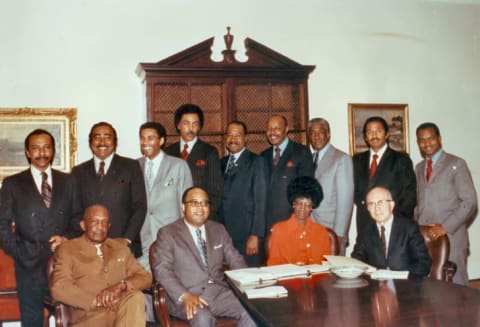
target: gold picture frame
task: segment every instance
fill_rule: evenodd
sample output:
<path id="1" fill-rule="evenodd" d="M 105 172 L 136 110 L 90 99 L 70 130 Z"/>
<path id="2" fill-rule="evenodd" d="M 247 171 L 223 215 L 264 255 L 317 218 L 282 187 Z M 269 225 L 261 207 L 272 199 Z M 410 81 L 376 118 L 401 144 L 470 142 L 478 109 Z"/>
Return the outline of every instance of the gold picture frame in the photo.
<path id="1" fill-rule="evenodd" d="M 368 118 L 374 116 L 379 116 L 385 119 L 389 126 L 389 138 L 388 142 L 390 147 L 395 150 L 407 153 L 409 152 L 408 123 L 408 104 L 387 104 L 365 103 L 348 103 L 348 110 L 349 132 L 349 149 L 351 155 L 368 150 L 368 147 L 364 140 L 363 133 L 363 125 Z"/>
<path id="2" fill-rule="evenodd" d="M 25 155 L 24 146 L 25 137 L 34 129 L 41 128 L 51 132 L 55 139 L 55 149 L 56 151 L 52 166 L 54 168 L 65 172 L 69 172 L 75 163 L 77 147 L 77 109 L 71 108 L 0 108 L 0 181 L 6 177 L 26 169 L 29 165 Z"/>

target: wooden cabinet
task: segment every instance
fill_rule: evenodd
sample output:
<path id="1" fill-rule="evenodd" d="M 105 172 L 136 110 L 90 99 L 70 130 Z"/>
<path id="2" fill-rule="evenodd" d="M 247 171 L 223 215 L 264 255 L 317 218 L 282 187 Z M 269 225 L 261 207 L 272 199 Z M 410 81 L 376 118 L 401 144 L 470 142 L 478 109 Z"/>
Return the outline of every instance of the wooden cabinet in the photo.
<path id="1" fill-rule="evenodd" d="M 222 51 L 223 61 L 215 62 L 211 60 L 213 37 L 156 63 L 140 63 L 137 68 L 137 73 L 146 85 L 147 119 L 160 122 L 167 129 L 167 143 L 173 143 L 179 139 L 173 121 L 174 111 L 181 105 L 187 103 L 197 104 L 203 109 L 205 116 L 204 126 L 200 134 L 201 138 L 217 147 L 221 155 L 225 154 L 224 139 L 223 137 L 227 123 L 232 120 L 243 120 L 249 129 L 248 145 L 251 150 L 257 153 L 268 147 L 265 131 L 267 119 L 273 114 L 281 114 L 287 117 L 290 129 L 290 138 L 302 143 L 306 141 L 305 131 L 308 120 L 308 77 L 315 67 L 302 65 L 249 38 L 245 39 L 246 54 L 249 59 L 245 62 L 240 62 L 235 59 L 235 50 L 231 49 L 233 37 L 229 30 L 225 37 L 226 49 Z"/>

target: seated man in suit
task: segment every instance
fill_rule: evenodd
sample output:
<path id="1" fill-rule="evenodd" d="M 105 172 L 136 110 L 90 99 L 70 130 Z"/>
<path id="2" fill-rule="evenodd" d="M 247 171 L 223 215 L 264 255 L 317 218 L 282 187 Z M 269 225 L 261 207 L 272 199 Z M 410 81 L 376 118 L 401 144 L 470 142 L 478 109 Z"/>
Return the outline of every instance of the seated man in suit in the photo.
<path id="1" fill-rule="evenodd" d="M 186 190 L 182 198 L 182 208 L 184 217 L 160 229 L 154 246 L 152 268 L 155 277 L 165 288 L 167 295 L 167 305 L 171 315 L 184 319 L 188 319 L 191 326 L 215 326 L 215 316 L 234 317 L 239 320 L 238 326 L 256 326 L 253 321 L 224 281 L 223 266 L 227 265 L 231 269 L 245 268 L 246 264 L 242 256 L 234 247 L 231 239 L 223 225 L 216 222 L 207 220 L 210 213 L 210 203 L 209 198 L 205 190 L 199 187 L 193 187 Z"/>
<path id="2" fill-rule="evenodd" d="M 145 311 L 145 299 L 141 291 L 150 287 L 152 280 L 151 274 L 138 263 L 125 243 L 119 240 L 107 238 L 110 223 L 108 210 L 100 205 L 93 205 L 86 209 L 84 218 L 80 223 L 84 233 L 81 237 L 66 241 L 56 250 L 54 257 L 54 270 L 50 288 L 53 298 L 70 306 L 72 326 L 145 326 L 146 322 Z"/>
<path id="3" fill-rule="evenodd" d="M 376 223 L 366 225 L 358 234 L 355 246 L 351 256 L 378 268 L 396 270 L 408 270 L 411 277 L 424 277 L 428 275 L 431 267 L 431 260 L 422 235 L 416 222 L 401 216 L 395 216 L 393 213 L 395 203 L 389 190 L 383 187 L 375 187 L 367 193 L 365 202 L 371 217 Z"/>

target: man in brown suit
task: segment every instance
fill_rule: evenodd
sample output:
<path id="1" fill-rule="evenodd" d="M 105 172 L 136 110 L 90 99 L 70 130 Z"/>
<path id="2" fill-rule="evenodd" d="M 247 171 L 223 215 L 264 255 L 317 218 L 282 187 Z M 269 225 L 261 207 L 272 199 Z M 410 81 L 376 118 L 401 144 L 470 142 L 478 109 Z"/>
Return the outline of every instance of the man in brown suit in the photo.
<path id="1" fill-rule="evenodd" d="M 110 223 L 108 210 L 104 207 L 99 205 L 93 205 L 86 209 L 84 217 L 80 224 L 84 234 L 80 237 L 64 242 L 57 250 L 54 255 L 54 270 L 50 288 L 51 293 L 54 299 L 69 305 L 72 326 L 140 326 L 144 327 L 146 323 L 144 294 L 140 291 L 151 286 L 152 276 L 137 262 L 126 244 L 118 240 L 107 238 Z"/>

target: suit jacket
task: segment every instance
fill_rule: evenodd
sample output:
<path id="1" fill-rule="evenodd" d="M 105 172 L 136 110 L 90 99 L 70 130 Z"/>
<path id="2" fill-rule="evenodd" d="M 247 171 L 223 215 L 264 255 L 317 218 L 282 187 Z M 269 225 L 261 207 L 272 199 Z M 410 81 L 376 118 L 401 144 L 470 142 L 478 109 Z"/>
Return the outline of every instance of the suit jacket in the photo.
<path id="1" fill-rule="evenodd" d="M 312 211 L 312 219 L 316 222 L 334 230 L 337 235 L 341 237 L 347 237 L 353 209 L 353 196 L 354 190 L 353 167 L 351 158 L 345 153 L 330 145 L 319 162 L 315 171 L 315 177 L 319 182 L 323 190 L 324 197 L 319 206 Z"/>
<path id="2" fill-rule="evenodd" d="M 186 224 L 183 219 L 179 219 L 174 222 L 160 229 L 154 246 L 152 270 L 155 278 L 165 287 L 167 294 L 167 302 L 172 314 L 176 316 L 184 316 L 184 306 L 178 300 L 183 293 L 187 291 L 203 297 L 209 303 L 214 300 L 218 292 L 229 291 L 224 279 L 223 268 L 225 264 L 231 269 L 245 268 L 246 264 L 243 258 L 233 246 L 232 241 L 223 225 L 216 222 L 207 220 L 205 224 L 207 248 L 208 268 L 203 264 L 200 254 Z M 210 279 L 213 283 L 209 284 Z"/>
<path id="3" fill-rule="evenodd" d="M 304 176 L 314 177 L 314 172 L 313 159 L 308 148 L 302 145 L 289 140 L 287 146 L 281 156 L 277 165 L 273 166 L 273 147 L 270 147 L 262 152 L 261 155 L 264 159 L 266 168 L 267 182 L 267 232 L 277 222 L 288 218 L 293 210 L 287 198 L 287 187 L 290 182 L 297 177 Z"/>
<path id="4" fill-rule="evenodd" d="M 220 164 L 218 152 L 216 148 L 198 138 L 189 155 L 186 160 L 190 169 L 193 179 L 193 185 L 204 188 L 208 193 L 211 204 L 210 208 L 211 210 L 210 218 L 216 218 L 221 199 L 222 185 L 222 177 L 220 168 Z M 177 142 L 164 149 L 166 154 L 180 158 L 180 142 Z"/>
<path id="5" fill-rule="evenodd" d="M 447 231 L 450 243 L 450 260 L 457 264 L 457 272 L 454 277 L 454 280 L 462 283 L 468 282 L 467 277 L 465 264 L 468 252 L 468 240 L 467 225 L 474 216 L 477 209 L 477 196 L 470 172 L 466 163 L 463 159 L 447 153 L 442 152 L 432 171 L 432 174 L 428 183 L 426 181 L 425 170 L 426 161 L 422 161 L 416 165 L 417 187 L 418 203 L 415 209 L 415 218 L 420 225 L 437 224 L 441 224 Z"/>
<path id="6" fill-rule="evenodd" d="M 68 174 L 52 169 L 52 198 L 50 208 L 47 208 L 33 178 L 30 168 L 15 175 L 5 178 L 0 193 L 0 244 L 7 254 L 13 257 L 16 263 L 26 268 L 32 268 L 45 265 L 51 253 L 49 240 L 51 236 L 56 235 L 69 237 L 78 236 L 80 232 L 79 222 L 82 214 L 75 204 L 75 190 L 73 178 Z M 11 229 L 12 221 L 15 221 L 16 232 L 12 234 Z"/>
<path id="7" fill-rule="evenodd" d="M 139 164 L 136 160 L 114 154 L 111 164 L 102 182 L 100 182 L 96 174 L 93 158 L 73 168 L 72 173 L 75 178 L 79 197 L 80 207 L 84 210 L 94 204 L 99 204 L 104 206 L 109 210 L 111 226 L 109 232 L 109 237 L 115 238 L 119 237 L 128 239 L 132 241 L 132 250 L 137 257 L 141 255 L 141 249 L 139 243 L 137 245 L 139 233 L 145 219 L 147 206 L 145 185 L 142 171 Z"/>
<path id="8" fill-rule="evenodd" d="M 95 247 L 84 235 L 75 239 L 62 243 L 54 254 L 54 271 L 51 281 L 50 290 L 54 299 L 68 304 L 73 324 L 98 313 L 99 311 L 108 309 L 91 308 L 94 299 L 100 291 L 123 280 L 127 280 L 137 290 L 143 290 L 151 287 L 152 277 L 136 260 L 125 245 L 113 239 L 107 239 L 102 245 L 103 261 L 97 254 Z"/>
<path id="9" fill-rule="evenodd" d="M 193 185 L 189 167 L 185 161 L 165 154 L 161 162 L 151 190 L 147 192 L 147 203 L 148 207 L 146 217 L 140 233 L 143 254 L 139 261 L 146 268 L 150 271 L 149 258 L 149 249 L 151 245 L 155 240 L 159 229 L 164 226 L 176 220 L 182 216 L 182 196 L 185 190 Z M 138 158 L 142 171 L 145 172 L 145 168 L 146 157 Z"/>
<path id="10" fill-rule="evenodd" d="M 431 260 L 422 235 L 416 222 L 410 219 L 399 216 L 395 216 L 392 224 L 388 248 L 387 259 L 383 252 L 380 236 L 376 223 L 368 224 L 358 233 L 356 242 L 351 256 L 378 268 L 383 269 L 388 268 L 392 270 L 408 270 L 411 277 L 424 277 L 429 274 L 431 265 Z"/>
<path id="11" fill-rule="evenodd" d="M 382 186 L 388 188 L 392 194 L 395 204 L 394 215 L 409 218 L 413 218 L 414 210 L 416 203 L 416 179 L 411 159 L 408 155 L 391 149 L 388 146 L 379 163 L 375 174 L 372 179 L 369 179 L 369 162 L 370 152 L 367 151 L 353 156 L 354 178 L 355 191 L 354 192 L 354 200 L 357 207 L 357 232 L 366 224 L 372 222 L 366 207 L 364 203 L 367 191 L 374 186 Z"/>
<path id="12" fill-rule="evenodd" d="M 246 241 L 250 235 L 255 235 L 263 238 L 265 234 L 265 217 L 266 189 L 265 168 L 263 158 L 245 149 L 237 160 L 235 165 L 229 173 L 223 175 L 223 194 L 222 203 L 219 212 L 219 221 L 223 223 L 233 240 L 237 240 Z M 227 156 L 221 159 L 222 172 L 224 173 L 230 156 Z"/>

